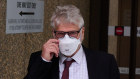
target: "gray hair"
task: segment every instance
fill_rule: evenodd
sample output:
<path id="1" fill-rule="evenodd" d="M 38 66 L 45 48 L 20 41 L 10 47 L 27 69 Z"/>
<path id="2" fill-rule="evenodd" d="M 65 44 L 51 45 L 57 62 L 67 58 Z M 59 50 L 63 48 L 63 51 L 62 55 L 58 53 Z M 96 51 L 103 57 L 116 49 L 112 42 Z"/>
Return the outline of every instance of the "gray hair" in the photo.
<path id="1" fill-rule="evenodd" d="M 75 6 L 73 5 L 68 5 L 64 6 L 57 6 L 56 10 L 53 14 L 51 18 L 51 25 L 54 29 L 56 25 L 57 26 L 62 23 L 64 24 L 65 23 L 70 23 L 74 24 L 80 28 L 84 26 L 84 21 L 79 9 Z"/>

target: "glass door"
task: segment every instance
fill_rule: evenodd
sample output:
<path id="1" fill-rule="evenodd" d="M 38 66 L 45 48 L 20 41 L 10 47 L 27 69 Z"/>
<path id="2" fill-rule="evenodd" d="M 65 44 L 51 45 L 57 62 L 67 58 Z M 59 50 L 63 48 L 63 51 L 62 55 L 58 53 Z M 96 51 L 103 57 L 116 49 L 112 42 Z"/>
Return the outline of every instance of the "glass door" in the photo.
<path id="1" fill-rule="evenodd" d="M 115 55 L 116 58 L 118 63 L 119 68 L 121 75 L 121 79 L 140 79 L 140 21 L 140 1 L 138 0 L 110 0 L 109 11 L 109 18 L 108 35 L 108 52 Z"/>

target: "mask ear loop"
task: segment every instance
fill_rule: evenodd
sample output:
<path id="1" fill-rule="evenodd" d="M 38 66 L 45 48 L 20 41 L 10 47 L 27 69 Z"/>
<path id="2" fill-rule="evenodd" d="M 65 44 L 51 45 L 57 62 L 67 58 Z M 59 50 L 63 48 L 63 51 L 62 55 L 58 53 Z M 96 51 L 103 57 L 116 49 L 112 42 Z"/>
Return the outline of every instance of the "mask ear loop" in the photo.
<path id="1" fill-rule="evenodd" d="M 82 40 L 82 31 L 80 29 L 80 36 L 78 40 L 80 40 L 80 46 L 81 48 Z"/>

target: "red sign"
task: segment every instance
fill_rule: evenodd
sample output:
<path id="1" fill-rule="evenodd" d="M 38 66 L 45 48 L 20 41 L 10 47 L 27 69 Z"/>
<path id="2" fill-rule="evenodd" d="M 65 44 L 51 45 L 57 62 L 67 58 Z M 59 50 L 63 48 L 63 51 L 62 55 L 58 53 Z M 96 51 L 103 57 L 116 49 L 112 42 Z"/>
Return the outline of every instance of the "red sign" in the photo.
<path id="1" fill-rule="evenodd" d="M 116 26 L 115 29 L 115 35 L 119 36 L 123 36 L 124 34 L 124 27 L 122 26 Z"/>

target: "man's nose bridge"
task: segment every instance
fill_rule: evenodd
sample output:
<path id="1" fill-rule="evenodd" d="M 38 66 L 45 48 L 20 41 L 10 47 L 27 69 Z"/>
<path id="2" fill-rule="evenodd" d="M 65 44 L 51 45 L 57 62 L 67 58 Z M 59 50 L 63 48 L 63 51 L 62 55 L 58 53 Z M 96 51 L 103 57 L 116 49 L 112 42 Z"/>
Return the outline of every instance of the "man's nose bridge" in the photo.
<path id="1" fill-rule="evenodd" d="M 66 34 L 69 35 L 69 32 L 65 32 L 65 36 Z"/>
<path id="2" fill-rule="evenodd" d="M 69 37 L 68 32 L 66 32 L 64 38 L 68 38 Z"/>

